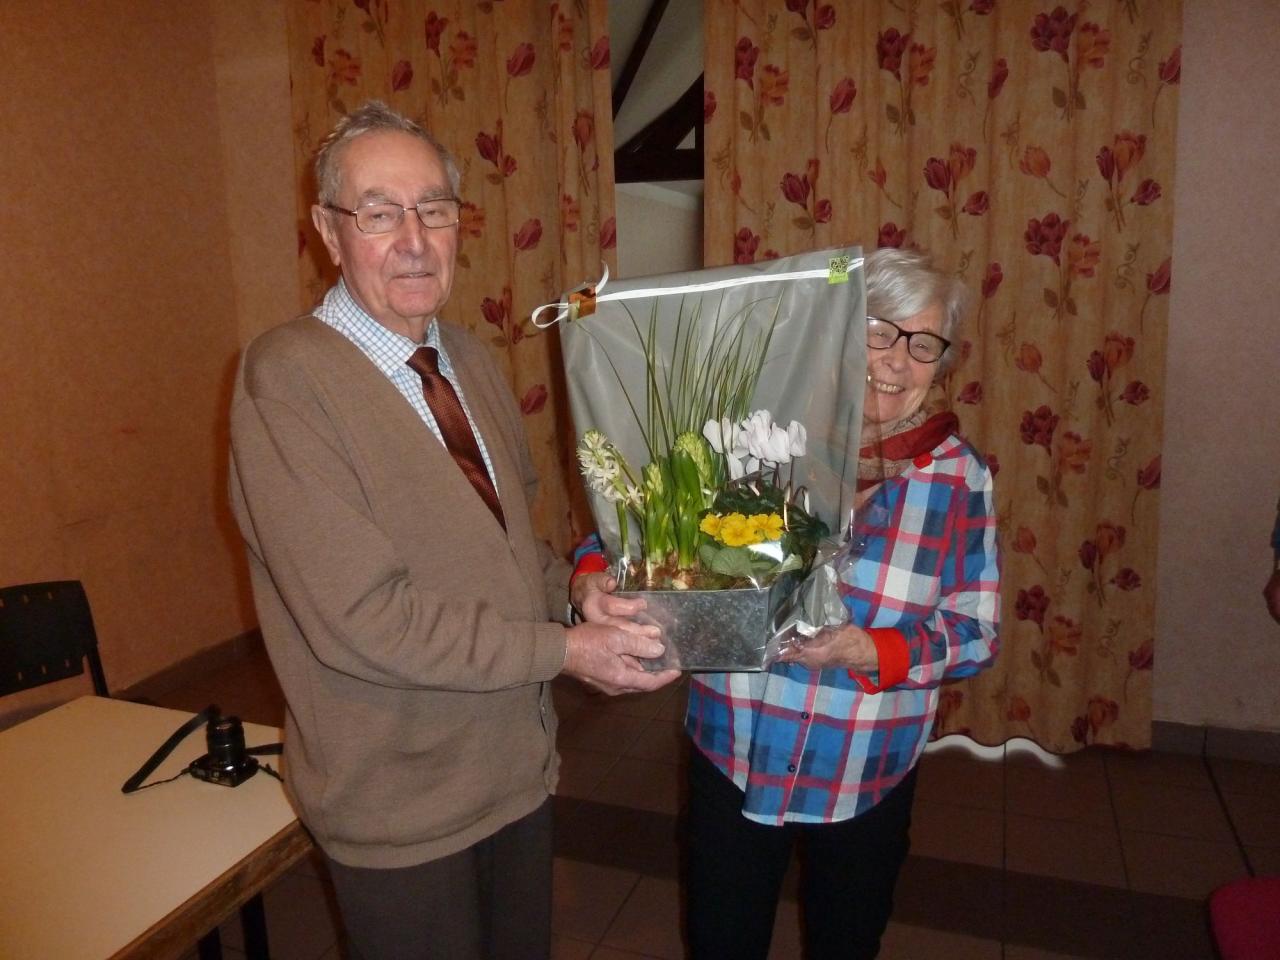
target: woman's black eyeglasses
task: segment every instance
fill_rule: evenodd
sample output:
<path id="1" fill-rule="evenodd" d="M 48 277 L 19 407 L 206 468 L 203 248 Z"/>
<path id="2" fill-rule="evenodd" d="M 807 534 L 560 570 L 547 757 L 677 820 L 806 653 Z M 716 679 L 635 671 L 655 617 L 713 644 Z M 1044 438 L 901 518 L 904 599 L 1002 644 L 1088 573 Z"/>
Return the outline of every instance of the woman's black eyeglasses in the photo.
<path id="1" fill-rule="evenodd" d="M 877 317 L 867 316 L 867 344 L 869 349 L 882 350 L 891 349 L 899 339 L 906 338 L 908 354 L 920 363 L 934 363 L 940 360 L 952 342 L 938 335 L 927 331 L 907 331 L 890 321 Z"/>

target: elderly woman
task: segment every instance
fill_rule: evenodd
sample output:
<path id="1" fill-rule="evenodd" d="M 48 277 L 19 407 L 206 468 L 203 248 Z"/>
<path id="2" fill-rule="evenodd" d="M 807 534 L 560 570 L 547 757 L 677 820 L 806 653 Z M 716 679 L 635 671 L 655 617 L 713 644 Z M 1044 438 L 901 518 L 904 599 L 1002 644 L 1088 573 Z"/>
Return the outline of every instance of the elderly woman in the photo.
<path id="1" fill-rule="evenodd" d="M 866 549 L 842 577 L 849 624 L 823 630 L 764 673 L 702 674 L 693 676 L 685 728 L 694 742 L 689 776 L 688 931 L 693 958 L 766 958 L 781 884 L 795 843 L 803 845 L 802 906 L 808 959 L 875 957 L 890 916 L 896 878 L 906 856 L 916 767 L 932 726 L 942 681 L 974 674 L 991 663 L 996 653 L 999 572 L 991 473 L 973 448 L 956 434 L 957 420 L 949 412 L 928 417 L 923 404 L 931 384 L 956 358 L 951 344 L 966 301 L 966 289 L 917 252 L 885 249 L 866 257 L 868 363 L 858 487 L 875 505 L 876 520 L 854 530 Z"/>

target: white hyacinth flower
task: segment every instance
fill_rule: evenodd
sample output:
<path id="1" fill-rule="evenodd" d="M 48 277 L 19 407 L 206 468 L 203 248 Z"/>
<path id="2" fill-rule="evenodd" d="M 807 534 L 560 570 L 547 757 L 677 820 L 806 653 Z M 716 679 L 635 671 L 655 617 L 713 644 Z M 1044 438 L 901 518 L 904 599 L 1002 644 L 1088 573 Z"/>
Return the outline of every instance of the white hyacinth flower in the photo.
<path id="1" fill-rule="evenodd" d="M 614 452 L 613 446 L 604 434 L 595 430 L 589 430 L 584 435 L 578 450 L 578 458 L 582 472 L 592 490 L 601 493 L 608 499 L 615 500 L 620 498 L 610 496 L 610 492 L 620 484 L 620 467 Z"/>

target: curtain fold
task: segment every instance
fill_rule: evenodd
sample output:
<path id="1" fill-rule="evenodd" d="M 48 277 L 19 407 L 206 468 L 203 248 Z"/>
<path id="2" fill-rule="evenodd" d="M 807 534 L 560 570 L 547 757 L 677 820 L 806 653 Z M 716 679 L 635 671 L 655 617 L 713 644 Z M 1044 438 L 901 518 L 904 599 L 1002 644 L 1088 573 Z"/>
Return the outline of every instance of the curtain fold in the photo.
<path id="1" fill-rule="evenodd" d="M 941 690 L 937 733 L 963 732 L 986 744 L 1024 735 L 1057 752 L 1093 743 L 1149 747 L 1166 319 L 1171 266 L 1175 126 L 1181 70 L 1180 1 L 1126 0 L 1058 5 L 1018 0 L 867 0 L 856 5 L 804 0 L 708 0 L 706 11 L 706 203 L 704 252 L 707 265 L 742 263 L 840 244 L 921 247 L 973 289 L 976 303 L 958 346 L 964 359 L 931 393 L 930 404 L 955 409 L 964 431 L 995 470 L 1004 562 L 1002 652 L 993 670 Z"/>
<path id="2" fill-rule="evenodd" d="M 473 330 L 493 351 L 521 407 L 541 485 L 534 511 L 535 528 L 562 554 L 591 524 L 574 463 L 574 443 L 556 331 L 538 331 L 527 321 L 532 309 L 599 272 L 603 261 L 616 273 L 611 101 L 606 0 L 549 3 L 544 0 L 312 0 L 287 4 L 298 199 L 298 253 L 306 310 L 316 303 L 337 276 L 311 226 L 309 208 L 315 194 L 310 166 L 318 143 L 340 116 L 375 97 L 421 123 L 453 153 L 462 174 L 463 206 L 457 274 L 442 318 Z"/>

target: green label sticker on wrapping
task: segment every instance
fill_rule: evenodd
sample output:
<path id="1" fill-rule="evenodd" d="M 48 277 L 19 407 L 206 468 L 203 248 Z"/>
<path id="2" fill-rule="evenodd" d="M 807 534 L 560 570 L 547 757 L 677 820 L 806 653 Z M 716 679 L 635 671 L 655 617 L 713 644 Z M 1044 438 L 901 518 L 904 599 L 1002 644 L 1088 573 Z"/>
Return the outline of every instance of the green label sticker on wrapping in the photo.
<path id="1" fill-rule="evenodd" d="M 848 281 L 848 270 L 851 260 L 849 255 L 829 258 L 829 270 L 828 283 L 831 285 L 844 283 Z"/>

